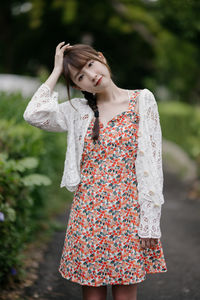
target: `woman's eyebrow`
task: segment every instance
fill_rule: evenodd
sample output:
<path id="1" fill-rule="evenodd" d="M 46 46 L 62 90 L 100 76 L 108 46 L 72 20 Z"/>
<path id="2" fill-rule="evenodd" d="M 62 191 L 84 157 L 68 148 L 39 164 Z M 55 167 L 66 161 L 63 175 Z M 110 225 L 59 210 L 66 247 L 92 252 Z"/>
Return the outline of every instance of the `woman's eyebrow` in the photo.
<path id="1" fill-rule="evenodd" d="M 80 69 L 82 70 L 80 70 L 75 74 L 74 79 L 76 79 L 76 78 L 82 71 L 84 67 L 87 63 L 86 61 L 86 64 Z"/>
<path id="2" fill-rule="evenodd" d="M 75 80 L 76 78 L 82 71 L 82 70 L 84 67 L 90 60 L 88 60 L 82 68 L 82 69 L 77 72 L 74 77 Z"/>
<path id="3" fill-rule="evenodd" d="M 82 69 L 76 73 L 74 77 L 75 80 L 78 75 L 79 74 L 81 74 L 79 73 L 83 70 Z"/>

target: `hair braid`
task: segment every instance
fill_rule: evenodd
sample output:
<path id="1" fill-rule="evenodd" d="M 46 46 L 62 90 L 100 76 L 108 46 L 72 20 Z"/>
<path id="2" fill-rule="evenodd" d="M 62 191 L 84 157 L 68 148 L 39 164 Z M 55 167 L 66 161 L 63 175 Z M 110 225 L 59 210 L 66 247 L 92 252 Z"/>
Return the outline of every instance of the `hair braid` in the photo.
<path id="1" fill-rule="evenodd" d="M 93 141 L 98 140 L 99 134 L 99 113 L 96 99 L 96 95 L 94 95 L 91 93 L 86 91 L 82 91 L 82 92 L 84 96 L 88 101 L 88 104 L 94 112 L 95 118 L 95 120 L 93 130 L 93 136 L 92 134 Z"/>

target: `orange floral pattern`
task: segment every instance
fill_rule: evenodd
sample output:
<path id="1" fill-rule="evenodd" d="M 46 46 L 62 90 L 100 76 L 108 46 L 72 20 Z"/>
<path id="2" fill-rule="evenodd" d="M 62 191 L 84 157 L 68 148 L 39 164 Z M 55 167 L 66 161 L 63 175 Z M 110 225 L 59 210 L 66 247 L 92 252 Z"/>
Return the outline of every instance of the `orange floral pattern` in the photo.
<path id="1" fill-rule="evenodd" d="M 90 122 L 84 141 L 84 146 L 81 164 L 81 180 L 73 198 L 59 269 L 60 274 L 65 278 L 82 285 L 97 286 L 112 284 L 123 284 L 125 285 L 137 283 L 145 280 L 147 273 L 159 273 L 167 271 L 162 245 L 160 239 L 154 248 L 141 249 L 141 239 L 138 234 L 138 230 L 140 218 L 140 206 L 138 202 L 137 186 L 137 182 L 135 170 L 135 160 L 137 155 L 139 115 L 135 110 L 136 99 L 140 92 L 140 90 L 129 91 L 129 109 L 117 115 L 108 122 L 105 127 L 100 121 L 100 129 L 98 142 L 92 140 L 92 130 L 94 123 L 94 119 Z"/>

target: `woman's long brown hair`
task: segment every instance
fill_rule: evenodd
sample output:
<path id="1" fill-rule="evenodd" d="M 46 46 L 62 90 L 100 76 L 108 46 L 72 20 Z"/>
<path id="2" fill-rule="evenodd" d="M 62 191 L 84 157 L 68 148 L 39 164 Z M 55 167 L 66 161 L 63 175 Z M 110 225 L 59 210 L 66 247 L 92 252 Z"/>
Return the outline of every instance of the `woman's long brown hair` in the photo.
<path id="1" fill-rule="evenodd" d="M 67 88 L 68 98 L 70 102 L 70 103 L 73 107 L 75 109 L 70 100 L 70 86 L 75 86 L 75 83 L 72 81 L 70 71 L 68 65 L 72 66 L 80 71 L 89 60 L 96 60 L 100 62 L 105 65 L 108 69 L 110 73 L 112 76 L 110 68 L 107 63 L 105 63 L 99 58 L 98 53 L 95 49 L 88 45 L 82 44 L 76 44 L 71 47 L 69 47 L 66 51 L 65 49 L 63 64 L 63 75 L 65 79 Z M 94 141 L 98 139 L 99 135 L 99 113 L 98 109 L 96 96 L 89 92 L 85 91 L 81 91 L 86 99 L 88 100 L 88 104 L 94 112 L 95 118 L 92 137 Z"/>

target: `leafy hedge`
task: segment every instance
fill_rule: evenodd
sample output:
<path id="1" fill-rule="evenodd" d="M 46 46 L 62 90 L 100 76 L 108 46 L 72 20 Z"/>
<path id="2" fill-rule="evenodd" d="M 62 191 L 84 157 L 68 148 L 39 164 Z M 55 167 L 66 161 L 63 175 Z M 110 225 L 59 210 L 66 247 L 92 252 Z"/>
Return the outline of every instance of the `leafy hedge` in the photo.
<path id="1" fill-rule="evenodd" d="M 36 225 L 35 220 L 35 215 L 42 206 L 42 199 L 34 199 L 32 193 L 36 185 L 48 185 L 51 183 L 50 179 L 46 176 L 38 174 L 38 163 L 39 161 L 37 157 L 41 157 L 41 153 L 40 151 L 43 147 L 40 132 L 33 131 L 33 129 L 23 125 L 14 125 L 12 121 L 0 120 L 0 141 L 1 145 L 0 162 L 0 205 L 1 219 L 0 234 L 1 238 L 0 257 L 0 281 L 5 280 L 9 274 L 13 274 L 19 270 L 21 265 L 20 256 L 20 251 L 24 248 L 24 243 L 28 241 L 34 230 Z"/>
<path id="2" fill-rule="evenodd" d="M 28 243 L 33 240 L 36 233 L 43 225 L 49 223 L 49 217 L 65 207 L 66 203 L 71 201 L 73 195 L 65 189 L 59 189 L 61 179 L 66 145 L 66 135 L 62 133 L 52 133 L 43 131 L 33 127 L 25 122 L 23 118 L 23 113 L 28 101 L 23 99 L 20 94 L 10 95 L 3 93 L 0 96 L 1 101 L 0 104 L 0 244 L 0 284 L 6 284 L 18 280 L 24 275 L 23 262 L 24 260 L 23 251 Z"/>
<path id="3" fill-rule="evenodd" d="M 190 157 L 196 161 L 199 167 L 198 173 L 200 177 L 200 107 L 198 106 L 194 107 L 188 104 L 175 101 L 169 101 L 163 102 L 158 104 L 163 137 L 177 144 L 181 147 L 188 153 Z"/>

